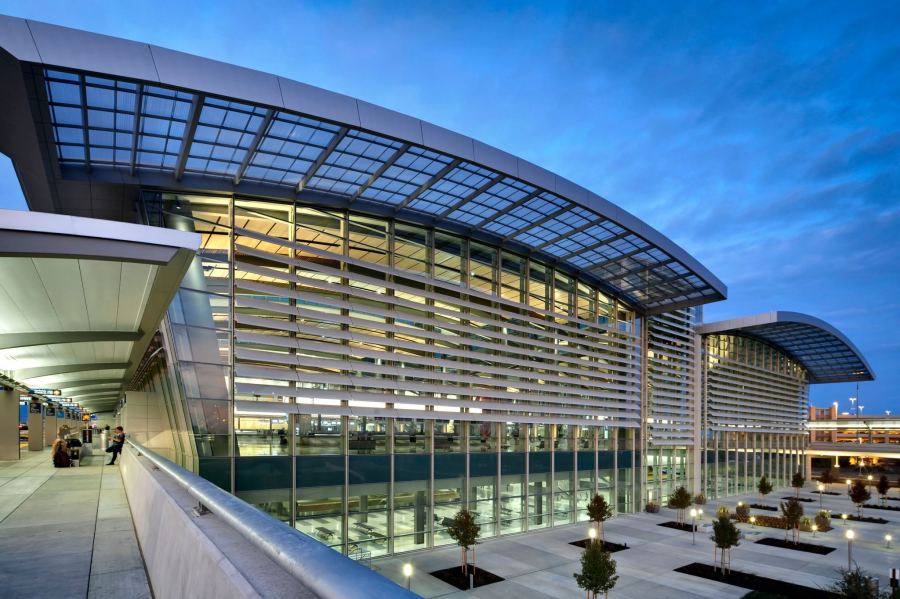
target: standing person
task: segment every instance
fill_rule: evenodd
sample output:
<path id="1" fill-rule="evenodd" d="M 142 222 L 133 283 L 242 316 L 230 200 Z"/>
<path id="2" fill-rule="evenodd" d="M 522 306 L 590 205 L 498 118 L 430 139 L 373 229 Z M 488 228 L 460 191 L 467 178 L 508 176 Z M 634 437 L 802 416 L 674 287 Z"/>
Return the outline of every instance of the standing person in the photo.
<path id="1" fill-rule="evenodd" d="M 117 425 L 112 442 L 106 450 L 107 453 L 113 453 L 110 462 L 106 465 L 114 465 L 116 459 L 121 452 L 124 444 L 125 435 L 123 427 Z"/>

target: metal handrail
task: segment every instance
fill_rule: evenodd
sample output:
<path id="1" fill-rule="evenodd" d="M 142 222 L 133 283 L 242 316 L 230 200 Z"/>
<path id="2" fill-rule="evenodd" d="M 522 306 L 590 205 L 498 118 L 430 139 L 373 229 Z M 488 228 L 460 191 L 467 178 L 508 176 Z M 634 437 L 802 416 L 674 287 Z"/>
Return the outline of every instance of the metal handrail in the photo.
<path id="1" fill-rule="evenodd" d="M 346 599 L 351 597 L 408 598 L 420 597 L 388 579 L 264 513 L 198 475 L 183 468 L 130 439 L 125 442 L 171 477 L 203 506 L 225 522 L 293 576 L 302 584 L 322 599 Z"/>

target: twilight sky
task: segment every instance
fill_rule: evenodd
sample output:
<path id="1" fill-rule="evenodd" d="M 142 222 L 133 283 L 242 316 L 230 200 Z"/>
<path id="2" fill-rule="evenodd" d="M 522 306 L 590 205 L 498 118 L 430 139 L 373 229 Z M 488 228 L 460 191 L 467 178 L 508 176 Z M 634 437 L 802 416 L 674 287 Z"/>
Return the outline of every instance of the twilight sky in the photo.
<path id="1" fill-rule="evenodd" d="M 549 2 L 542 4 L 491 2 L 171 2 L 81 2 L 0 0 L 0 12 L 152 43 L 281 75 L 377 103 L 483 140 L 573 180 L 631 211 L 682 245 L 729 286 L 729 300 L 706 307 L 706 321 L 781 309 L 805 312 L 829 321 L 851 338 L 869 360 L 879 377 L 859 390 L 865 414 L 899 409 L 900 359 L 900 2 L 877 2 L 736 3 L 711 2 Z M 9 161 L 0 156 L 0 207 L 25 207 Z M 817 385 L 810 394 L 818 406 L 837 401 L 847 410 L 853 385 Z"/>

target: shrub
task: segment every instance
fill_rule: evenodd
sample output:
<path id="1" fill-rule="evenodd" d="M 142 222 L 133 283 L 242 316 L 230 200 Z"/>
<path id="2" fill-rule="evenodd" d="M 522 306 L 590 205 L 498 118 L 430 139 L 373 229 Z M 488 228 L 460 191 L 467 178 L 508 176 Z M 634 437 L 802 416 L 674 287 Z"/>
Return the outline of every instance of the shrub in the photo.
<path id="1" fill-rule="evenodd" d="M 727 506 L 719 505 L 716 510 L 716 518 L 723 518 L 721 517 L 730 518 L 730 511 Z"/>
<path id="2" fill-rule="evenodd" d="M 474 565 L 474 547 L 480 534 L 480 525 L 476 524 L 474 513 L 464 509 L 458 512 L 452 522 L 447 529 L 448 535 L 461 547 L 461 568 L 464 575 L 467 574 L 468 569 L 467 556 L 469 548 L 473 547 L 473 567 Z"/>
<path id="3" fill-rule="evenodd" d="M 803 507 L 794 497 L 786 501 L 781 503 L 782 516 L 785 526 L 787 536 L 787 530 L 791 530 L 793 543 L 797 544 L 799 541 L 799 536 L 801 520 L 803 516 Z"/>
<path id="4" fill-rule="evenodd" d="M 796 489 L 796 497 L 799 497 L 799 493 L 805 483 L 805 479 L 802 473 L 798 471 L 792 476 L 791 486 Z"/>
<path id="5" fill-rule="evenodd" d="M 693 500 L 695 505 L 697 505 L 701 506 L 706 504 L 706 498 L 704 494 L 700 493 L 700 494 L 695 495 Z"/>
<path id="6" fill-rule="evenodd" d="M 581 559 L 582 568 L 580 573 L 575 573 L 574 576 L 579 587 L 585 590 L 595 598 L 599 592 L 607 596 L 609 591 L 614 587 L 618 579 L 616 572 L 616 563 L 608 551 L 603 551 L 601 543 L 595 542 L 589 544 L 583 553 Z"/>
<path id="7" fill-rule="evenodd" d="M 891 597 L 888 593 L 878 593 L 876 584 L 872 576 L 861 570 L 858 566 L 852 570 L 840 569 L 841 578 L 829 587 L 828 590 L 841 597 L 857 599 L 879 599 Z"/>
<path id="8" fill-rule="evenodd" d="M 829 512 L 826 510 L 819 510 L 815 516 L 814 522 L 817 526 L 819 531 L 825 531 L 831 529 L 831 520 Z"/>
<path id="9" fill-rule="evenodd" d="M 833 468 L 827 468 L 822 474 L 819 479 L 822 484 L 830 488 L 830 485 L 835 482 L 836 478 L 835 472 Z"/>
<path id="10" fill-rule="evenodd" d="M 888 479 L 885 475 L 881 475 L 880 479 L 876 485 L 876 489 L 881 497 L 881 502 L 884 506 L 890 488 L 890 484 Z"/>
<path id="11" fill-rule="evenodd" d="M 652 501 L 646 503 L 645 510 L 645 512 L 650 513 L 658 513 L 660 509 L 659 505 L 656 503 Z"/>
<path id="12" fill-rule="evenodd" d="M 760 494 L 763 498 L 773 490 L 773 486 L 764 474 L 759 480 L 757 488 Z"/>
<path id="13" fill-rule="evenodd" d="M 736 514 L 740 522 L 746 521 L 750 515 L 750 509 L 749 505 L 743 503 L 739 503 L 736 508 Z"/>
<path id="14" fill-rule="evenodd" d="M 721 517 L 713 523 L 713 533 L 711 537 L 717 549 L 721 550 L 721 565 L 723 574 L 725 573 L 727 561 L 729 571 L 730 569 L 730 552 L 732 547 L 738 546 L 741 538 L 741 533 L 728 517 Z M 726 561 L 726 554 L 728 558 Z"/>

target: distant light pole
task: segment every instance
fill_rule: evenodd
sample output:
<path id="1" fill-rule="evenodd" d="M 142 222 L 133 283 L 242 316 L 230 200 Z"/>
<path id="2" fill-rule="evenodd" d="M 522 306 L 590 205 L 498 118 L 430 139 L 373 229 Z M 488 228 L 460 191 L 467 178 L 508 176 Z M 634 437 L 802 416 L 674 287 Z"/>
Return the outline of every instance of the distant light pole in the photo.
<path id="1" fill-rule="evenodd" d="M 855 534 L 853 530 L 847 530 L 845 534 L 848 542 L 848 570 L 852 570 L 852 544 Z"/>
<path id="2" fill-rule="evenodd" d="M 752 527 L 755 528 L 756 522 L 756 517 L 754 516 L 750 516 L 749 521 L 750 522 Z"/>
<path id="3" fill-rule="evenodd" d="M 589 528 L 588 534 L 591 544 L 595 541 L 597 535 L 597 531 L 592 526 L 591 528 Z"/>
<path id="4" fill-rule="evenodd" d="M 824 484 L 820 483 L 817 486 L 820 498 L 820 510 L 823 508 L 822 503 L 822 494 L 824 490 Z"/>
<path id="5" fill-rule="evenodd" d="M 872 483 L 873 479 L 873 475 L 869 474 L 867 477 L 867 481 L 866 488 L 867 492 L 869 489 L 869 487 Z"/>
<path id="6" fill-rule="evenodd" d="M 843 523 L 846 527 L 847 524 L 848 514 L 846 513 L 842 513 L 841 516 L 842 521 L 843 519 Z"/>
<path id="7" fill-rule="evenodd" d="M 891 548 L 892 535 L 890 534 L 886 534 L 884 538 L 885 540 L 885 544 L 886 548 Z"/>
<path id="8" fill-rule="evenodd" d="M 816 524 L 812 524 L 811 526 L 811 530 L 813 534 L 813 537 L 816 537 L 816 534 L 818 530 L 818 526 Z"/>
<path id="9" fill-rule="evenodd" d="M 405 563 L 402 570 L 403 574 L 406 578 L 406 587 L 408 591 L 411 589 L 411 578 L 413 574 L 413 567 L 411 563 Z"/>
<path id="10" fill-rule="evenodd" d="M 692 521 L 692 545 L 695 545 L 695 541 L 696 523 L 695 525 L 697 515 L 698 515 L 697 509 L 690 509 L 690 514 Z"/>

